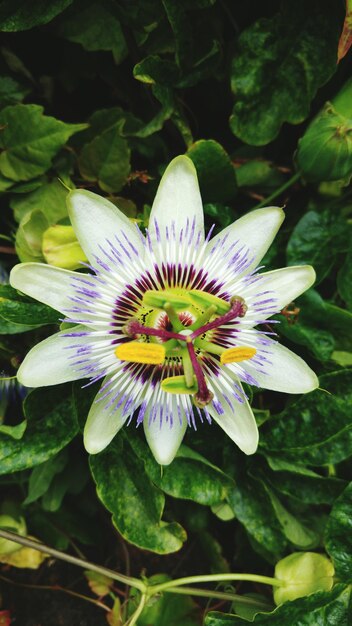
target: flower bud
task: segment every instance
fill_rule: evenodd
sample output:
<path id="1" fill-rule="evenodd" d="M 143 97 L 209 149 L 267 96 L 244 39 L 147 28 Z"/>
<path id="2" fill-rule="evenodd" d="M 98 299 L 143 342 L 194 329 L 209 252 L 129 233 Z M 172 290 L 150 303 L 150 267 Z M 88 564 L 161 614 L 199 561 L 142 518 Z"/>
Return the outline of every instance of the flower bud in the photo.
<path id="1" fill-rule="evenodd" d="M 27 532 L 26 524 L 24 518 L 22 517 L 15 518 L 7 514 L 0 514 L 0 528 L 20 535 L 25 536 Z M 4 555 L 9 554 L 21 549 L 21 545 L 13 541 L 0 537 L 0 555 Z"/>
<path id="2" fill-rule="evenodd" d="M 44 231 L 48 228 L 49 223 L 44 213 L 40 210 L 34 209 L 34 210 L 27 212 L 21 220 L 16 235 L 15 245 L 17 254 L 22 262 L 43 262 L 42 247 L 42 238 Z"/>
<path id="3" fill-rule="evenodd" d="M 325 105 L 309 126 L 303 136 L 299 141 L 295 158 L 298 166 L 307 180 L 314 182 L 339 180 L 344 179 L 349 180 L 352 174 L 352 82 L 350 79 L 333 100 Z"/>
<path id="4" fill-rule="evenodd" d="M 284 586 L 274 587 L 274 601 L 278 605 L 284 602 L 308 595 L 314 592 L 321 591 L 330 591 L 333 585 L 334 567 L 330 560 L 325 556 L 321 554 L 310 552 L 296 552 L 279 561 L 276 565 L 275 570 L 275 578 L 283 582 Z"/>
<path id="5" fill-rule="evenodd" d="M 81 267 L 82 262 L 87 262 L 87 259 L 77 239 L 72 226 L 66 225 L 55 225 L 47 228 L 43 234 L 42 243 L 42 250 L 45 261 L 50 265 L 66 269 L 73 270 Z"/>

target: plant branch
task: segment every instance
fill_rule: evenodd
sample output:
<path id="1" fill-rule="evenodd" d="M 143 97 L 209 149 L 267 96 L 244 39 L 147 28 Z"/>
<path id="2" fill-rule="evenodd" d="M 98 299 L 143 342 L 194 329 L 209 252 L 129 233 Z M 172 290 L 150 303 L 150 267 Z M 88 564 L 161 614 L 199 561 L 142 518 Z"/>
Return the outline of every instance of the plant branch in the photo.
<path id="1" fill-rule="evenodd" d="M 108 568 L 103 567 L 77 557 L 65 553 L 28 538 L 6 530 L 0 529 L 0 537 L 10 540 L 22 545 L 39 551 L 82 568 L 91 570 L 100 573 L 126 585 L 134 587 L 138 589 L 142 592 L 145 592 L 146 586 L 144 582 L 138 579 L 120 574 Z"/>
<path id="2" fill-rule="evenodd" d="M 125 626 L 134 626 L 137 622 L 138 619 L 143 611 L 144 608 L 147 600 L 147 594 L 142 592 L 139 604 L 136 610 L 126 623 Z"/>
<path id="3" fill-rule="evenodd" d="M 283 586 L 284 582 L 272 577 L 270 577 L 254 574 L 240 573 L 236 574 L 230 573 L 222 573 L 224 574 L 200 575 L 180 578 L 151 586 L 149 592 L 152 590 L 152 595 L 173 588 L 194 583 L 234 581 L 246 581 L 257 582 L 274 586 Z"/>
<path id="4" fill-rule="evenodd" d="M 256 599 L 229 592 L 224 592 L 216 590 L 204 589 L 193 587 L 189 587 L 183 586 L 181 587 L 169 588 L 165 590 L 165 593 L 170 593 L 203 597 L 216 598 L 224 600 L 232 601 L 236 601 L 249 606 L 257 606 L 261 608 L 264 608 L 264 602 L 256 600 Z M 265 607 L 271 610 L 271 605 L 267 604 Z"/>
<path id="5" fill-rule="evenodd" d="M 301 178 L 301 172 L 296 172 L 293 176 L 277 189 L 270 195 L 264 199 L 251 210 L 258 209 L 270 205 L 271 202 L 279 196 Z"/>

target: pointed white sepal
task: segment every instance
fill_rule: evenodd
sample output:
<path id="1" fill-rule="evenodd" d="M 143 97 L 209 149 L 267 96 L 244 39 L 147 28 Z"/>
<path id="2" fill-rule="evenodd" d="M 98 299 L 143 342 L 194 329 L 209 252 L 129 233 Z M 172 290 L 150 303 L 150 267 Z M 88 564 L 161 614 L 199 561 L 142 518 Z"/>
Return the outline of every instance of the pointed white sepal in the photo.
<path id="1" fill-rule="evenodd" d="M 128 240 L 140 254 L 144 254 L 144 246 L 135 224 L 130 221 L 117 207 L 105 198 L 86 190 L 74 190 L 69 193 L 67 197 L 67 206 L 72 225 L 74 229 L 79 242 L 89 261 L 94 266 L 96 261 L 95 257 L 97 256 L 104 259 L 102 250 L 100 246 L 105 250 L 107 241 L 112 241 L 115 245 L 115 235 L 120 239 L 127 249 L 129 245 Z"/>
<path id="2" fill-rule="evenodd" d="M 182 155 L 172 160 L 164 172 L 155 197 L 150 217 L 148 230 L 152 243 L 165 240 L 166 227 L 170 231 L 174 222 L 177 240 L 182 229 L 185 234 L 188 224 L 188 233 L 194 221 L 196 232 L 200 231 L 204 241 L 204 219 L 202 201 L 200 193 L 196 169 L 192 161 L 189 157 Z"/>

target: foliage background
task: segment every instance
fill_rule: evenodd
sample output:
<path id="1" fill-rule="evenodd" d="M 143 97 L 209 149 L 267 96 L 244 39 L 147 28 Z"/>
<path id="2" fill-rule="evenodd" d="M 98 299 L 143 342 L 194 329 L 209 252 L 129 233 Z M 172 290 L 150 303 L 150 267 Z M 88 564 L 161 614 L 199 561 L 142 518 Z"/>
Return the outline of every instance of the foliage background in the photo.
<path id="1" fill-rule="evenodd" d="M 81 390 L 79 384 L 34 390 L 25 398 L 23 412 L 12 385 L 3 381 L 1 390 L 0 461 L 2 513 L 25 519 L 27 532 L 64 551 L 76 544 L 94 560 L 124 570 L 123 554 L 130 554 L 133 575 L 167 572 L 170 576 L 209 572 L 248 571 L 270 575 L 277 560 L 296 550 L 326 551 L 334 562 L 338 583 L 331 592 L 320 592 L 274 609 L 270 590 L 243 584 L 238 593 L 257 592 L 249 614 L 241 603 L 207 604 L 169 596 L 137 624 L 175 625 L 236 626 L 260 609 L 270 613 L 257 615 L 254 624 L 347 624 L 352 565 L 352 500 L 350 459 L 352 452 L 352 320 L 351 173 L 352 93 L 336 98 L 350 76 L 350 56 L 336 62 L 348 49 L 351 33 L 343 28 L 346 5 L 334 0 L 278 0 L 235 2 L 228 0 L 104 0 L 0 1 L 1 54 L 0 58 L 0 246 L 3 282 L 0 286 L 0 354 L 3 377 L 12 375 L 30 347 L 56 330 L 60 314 L 21 295 L 6 284 L 6 274 L 18 258 L 77 268 L 82 255 L 66 216 L 66 187 L 84 187 L 103 194 L 144 227 L 161 173 L 173 155 L 187 152 L 197 166 L 208 225 L 222 228 L 254 207 L 274 203 L 285 206 L 286 222 L 264 261 L 267 269 L 310 262 L 317 271 L 317 284 L 277 318 L 279 339 L 307 360 L 320 377 L 321 389 L 300 398 L 254 390 L 252 402 L 260 429 L 260 448 L 254 457 L 246 458 L 214 424 L 188 433 L 177 459 L 161 473 L 138 430 L 126 428 L 102 454 L 87 460 L 80 434 L 94 390 Z M 44 564 L 36 580 L 43 584 L 49 574 Z M 98 611 L 93 623 L 106 623 Z M 45 624 L 59 624 L 50 613 Z M 5 603 L 12 593 L 4 587 Z"/>

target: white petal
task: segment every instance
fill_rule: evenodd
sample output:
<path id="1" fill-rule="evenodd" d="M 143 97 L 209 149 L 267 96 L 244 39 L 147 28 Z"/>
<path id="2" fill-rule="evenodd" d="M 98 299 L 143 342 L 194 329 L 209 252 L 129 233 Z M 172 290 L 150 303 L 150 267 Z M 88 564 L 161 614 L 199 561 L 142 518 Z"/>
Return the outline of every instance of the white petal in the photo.
<path id="1" fill-rule="evenodd" d="M 77 277 L 77 273 L 70 271 L 39 263 L 23 263 L 15 266 L 10 273 L 10 283 L 14 288 L 39 301 L 61 312 L 72 306 L 72 302 L 68 297 L 74 295 L 73 280 Z"/>
<path id="2" fill-rule="evenodd" d="M 295 266 L 284 268 L 261 274 L 264 277 L 263 282 L 258 284 L 273 292 L 273 296 L 275 299 L 275 307 L 277 311 L 281 311 L 284 307 L 305 291 L 311 287 L 315 281 L 316 275 L 312 266 L 307 265 L 303 266 Z"/>
<path id="3" fill-rule="evenodd" d="M 248 213 L 234 222 L 223 230 L 210 241 L 207 248 L 208 253 L 212 250 L 217 241 L 222 240 L 226 235 L 226 247 L 238 241 L 237 249 L 242 246 L 249 249 L 249 257 L 254 259 L 251 265 L 246 268 L 246 272 L 250 271 L 257 267 L 274 239 L 285 217 L 283 210 L 278 207 L 269 207 L 258 209 Z"/>
<path id="4" fill-rule="evenodd" d="M 144 247 L 137 229 L 135 225 L 113 204 L 106 199 L 94 193 L 84 190 L 74 190 L 68 194 L 67 199 L 68 212 L 74 229 L 81 246 L 90 262 L 94 265 L 95 261 L 95 255 L 101 258 L 102 252 L 99 246 L 104 248 L 107 240 L 114 241 L 115 235 L 119 237 L 125 246 L 128 247 L 126 237 L 131 244 L 140 254 L 144 254 Z"/>
<path id="5" fill-rule="evenodd" d="M 307 393 L 317 388 L 319 384 L 317 376 L 306 363 L 306 362 L 290 350 L 276 342 L 270 341 L 268 346 L 264 348 L 267 352 L 266 356 L 268 360 L 261 369 L 254 367 L 250 360 L 240 363 L 244 370 L 251 374 L 258 384 L 258 386 L 263 388 L 292 394 Z"/>
<path id="6" fill-rule="evenodd" d="M 122 404 L 117 410 L 114 406 L 107 406 L 107 400 L 101 399 L 98 393 L 90 409 L 84 429 L 84 444 L 87 451 L 91 454 L 97 454 L 107 447 L 117 433 L 123 426 L 129 417 L 128 413 L 123 415 L 124 408 Z"/>
<path id="7" fill-rule="evenodd" d="M 165 238 L 165 228 L 171 229 L 172 221 L 175 225 L 176 238 L 178 239 L 181 229 L 186 230 L 188 225 L 189 229 L 195 220 L 195 232 L 200 231 L 204 240 L 204 219 L 202 201 L 200 193 L 196 170 L 192 161 L 189 157 L 182 155 L 173 159 L 163 174 L 152 208 L 149 224 L 149 233 L 153 244 L 159 240 L 156 229 L 156 221 L 159 230 L 161 239 Z"/>
<path id="8" fill-rule="evenodd" d="M 156 461 L 161 465 L 169 465 L 173 460 L 180 446 L 187 428 L 187 419 L 181 410 L 181 416 L 182 424 L 180 422 L 176 405 L 177 399 L 175 395 L 173 401 L 174 401 L 173 422 L 171 427 L 170 421 L 162 420 L 162 422 L 157 418 L 153 421 L 149 422 L 150 410 L 145 413 L 143 423 L 146 439 Z"/>
<path id="9" fill-rule="evenodd" d="M 17 373 L 17 377 L 20 383 L 28 387 L 33 387 L 50 386 L 83 378 L 82 372 L 73 364 L 72 355 L 74 353 L 73 344 L 79 341 L 80 345 L 86 345 L 92 342 L 92 338 L 88 336 L 84 336 L 77 338 L 64 336 L 69 332 L 71 333 L 77 330 L 73 328 L 68 331 L 63 331 L 53 335 L 38 344 L 28 352 Z M 83 333 L 85 329 L 83 326 L 78 329 Z"/>
<path id="10" fill-rule="evenodd" d="M 243 393 L 244 402 L 233 401 L 233 411 L 229 406 L 225 399 L 217 392 L 216 396 L 221 405 L 224 412 L 220 415 L 212 403 L 206 407 L 212 417 L 218 424 L 245 454 L 250 455 L 255 453 L 257 449 L 259 437 L 257 425 L 251 408 Z M 221 386 L 221 379 L 219 379 L 219 386 Z M 237 380 L 237 385 L 241 384 Z"/>

